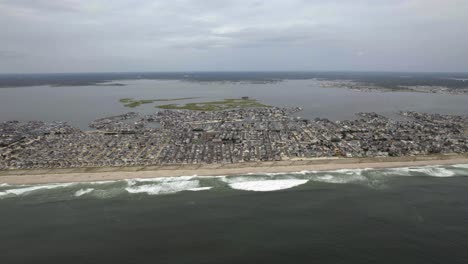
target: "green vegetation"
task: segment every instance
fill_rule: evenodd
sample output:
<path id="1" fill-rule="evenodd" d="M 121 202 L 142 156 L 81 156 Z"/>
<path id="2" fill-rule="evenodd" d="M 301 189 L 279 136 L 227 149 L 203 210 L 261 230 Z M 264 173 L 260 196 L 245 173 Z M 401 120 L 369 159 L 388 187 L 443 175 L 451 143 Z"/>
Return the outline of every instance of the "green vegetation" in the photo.
<path id="1" fill-rule="evenodd" d="M 198 98 L 196 97 L 186 97 L 184 98 L 179 98 L 163 99 L 143 100 L 136 100 L 132 98 L 123 98 L 118 101 L 122 103 L 123 103 L 125 107 L 134 108 L 139 106 L 143 104 L 150 104 L 156 102 L 176 101 L 182 100 L 186 100 Z"/>
<path id="2" fill-rule="evenodd" d="M 149 104 L 154 102 L 154 100 L 135 100 L 131 98 L 125 98 L 120 100 L 120 102 L 124 104 L 125 107 L 134 108 L 139 106 L 143 104 Z"/>
<path id="3" fill-rule="evenodd" d="M 178 109 L 200 111 L 218 111 L 230 109 L 248 108 L 255 107 L 271 107 L 261 103 L 254 99 L 225 99 L 222 101 L 203 102 L 195 103 L 190 103 L 183 105 L 171 104 L 155 106 L 162 109 Z"/>
<path id="4" fill-rule="evenodd" d="M 133 99 L 131 98 L 125 98 L 118 100 L 122 103 L 129 103 L 133 101 Z"/>
<path id="5" fill-rule="evenodd" d="M 186 100 L 200 98 L 198 97 L 186 97 L 184 98 L 177 98 L 165 99 L 161 99 L 153 100 L 156 102 L 173 101 L 175 101 Z"/>

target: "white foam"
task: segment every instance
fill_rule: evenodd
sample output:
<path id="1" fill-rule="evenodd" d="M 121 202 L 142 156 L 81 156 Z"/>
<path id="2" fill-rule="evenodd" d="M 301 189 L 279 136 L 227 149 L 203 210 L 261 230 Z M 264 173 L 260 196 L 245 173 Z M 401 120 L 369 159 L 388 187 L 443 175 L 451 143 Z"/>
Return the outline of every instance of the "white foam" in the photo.
<path id="1" fill-rule="evenodd" d="M 330 183 L 341 183 L 339 184 L 364 181 L 368 179 L 361 175 L 342 175 L 336 176 L 328 174 L 327 175 L 319 176 L 315 178 L 311 179 L 314 181 Z"/>
<path id="2" fill-rule="evenodd" d="M 319 171 L 315 171 L 304 170 L 300 171 L 292 172 L 287 172 L 269 173 L 265 172 L 249 173 L 244 174 L 247 175 L 252 175 L 269 176 L 288 175 L 292 174 L 295 175 L 304 175 L 309 174 L 316 173 Z"/>
<path id="3" fill-rule="evenodd" d="M 452 165 L 452 167 L 459 168 L 464 168 L 468 169 L 468 164 L 455 164 L 457 165 Z"/>
<path id="4" fill-rule="evenodd" d="M 228 176 L 229 175 L 221 175 L 211 176 L 207 176 L 197 175 L 199 176 L 195 176 L 201 179 L 211 179 L 224 178 Z"/>
<path id="5" fill-rule="evenodd" d="M 230 187 L 234 189 L 250 191 L 256 191 L 263 192 L 274 191 L 292 188 L 306 183 L 308 182 L 308 180 L 294 179 L 289 179 L 285 180 L 272 180 L 250 181 L 238 182 L 229 184 Z"/>
<path id="6" fill-rule="evenodd" d="M 383 174 L 388 175 L 398 175 L 409 176 L 411 171 L 410 168 L 406 167 L 402 167 L 404 168 L 393 168 L 387 169 L 384 171 L 382 171 Z"/>
<path id="7" fill-rule="evenodd" d="M 222 181 L 229 184 L 234 183 L 244 182 L 249 181 L 254 181 L 267 180 L 271 179 L 270 177 L 260 176 L 233 176 L 229 177 L 225 177 L 221 178 L 221 182 Z"/>
<path id="8" fill-rule="evenodd" d="M 341 173 L 349 175 L 361 175 L 363 171 L 373 170 L 370 168 L 365 168 L 363 169 L 342 169 L 330 171 L 329 172 L 337 173 Z"/>
<path id="9" fill-rule="evenodd" d="M 275 176 L 285 174 L 283 173 L 258 173 L 261 175 L 271 176 Z"/>
<path id="10" fill-rule="evenodd" d="M 6 187 L 11 186 L 9 184 L 5 183 L 1 184 L 0 183 L 0 187 Z"/>
<path id="11" fill-rule="evenodd" d="M 194 176 L 185 176 L 171 177 L 167 177 L 147 178 L 140 178 L 128 179 L 126 180 L 129 186 L 132 186 L 138 184 L 136 183 L 153 182 L 157 183 L 162 182 L 169 182 L 182 181 L 186 181 L 191 180 L 197 177 L 197 175 L 192 175 Z"/>
<path id="12" fill-rule="evenodd" d="M 75 192 L 74 196 L 79 197 L 86 194 L 90 193 L 95 190 L 92 188 L 88 188 L 86 189 L 81 189 Z"/>
<path id="13" fill-rule="evenodd" d="M 293 172 L 290 174 L 299 175 L 305 175 L 315 173 L 317 173 L 317 171 L 312 171 L 305 170 L 297 172 Z"/>
<path id="14" fill-rule="evenodd" d="M 118 182 L 116 181 L 97 181 L 93 182 L 83 182 L 84 184 L 99 185 L 104 184 L 108 184 Z"/>
<path id="15" fill-rule="evenodd" d="M 450 177 L 455 175 L 455 173 L 447 169 L 439 167 L 422 167 L 420 168 L 409 168 L 410 171 L 414 172 L 418 172 L 423 173 L 430 176 L 437 177 Z"/>
<path id="16" fill-rule="evenodd" d="M 138 186 L 131 186 L 126 188 L 125 190 L 130 193 L 146 193 L 150 195 L 166 194 L 179 192 L 192 189 L 199 188 L 199 180 L 192 180 L 190 181 L 183 181 L 163 182 L 155 184 L 142 185 Z"/>
<path id="17" fill-rule="evenodd" d="M 452 171 L 448 169 L 436 166 L 427 166 L 423 167 L 410 167 L 396 168 L 386 169 L 385 171 L 381 171 L 386 175 L 412 176 L 412 172 L 422 173 L 433 177 L 450 177 L 455 175 L 455 172 Z"/>
<path id="18" fill-rule="evenodd" d="M 187 190 L 190 191 L 196 191 L 194 192 L 199 191 L 203 191 L 212 189 L 214 187 L 200 187 L 196 188 L 192 188 Z"/>
<path id="19" fill-rule="evenodd" d="M 2 192 L 0 192 L 0 196 L 3 196 L 11 194 L 18 195 L 18 196 L 21 195 L 30 193 L 38 190 L 47 189 L 54 189 L 63 187 L 67 187 L 72 185 L 75 183 L 68 183 L 66 184 L 57 184 L 43 185 L 39 185 L 21 188 L 13 189 L 6 190 Z"/>

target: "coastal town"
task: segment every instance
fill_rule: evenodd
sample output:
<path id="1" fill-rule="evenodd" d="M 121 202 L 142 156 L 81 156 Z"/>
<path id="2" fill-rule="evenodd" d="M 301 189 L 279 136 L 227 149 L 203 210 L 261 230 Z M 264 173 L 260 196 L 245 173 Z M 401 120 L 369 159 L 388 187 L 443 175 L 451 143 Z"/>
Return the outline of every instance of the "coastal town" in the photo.
<path id="1" fill-rule="evenodd" d="M 468 82 L 464 87 L 452 88 L 446 86 L 438 85 L 423 85 L 419 84 L 415 85 L 407 85 L 385 86 L 369 82 L 362 82 L 350 80 L 317 80 L 320 87 L 325 88 L 345 88 L 353 91 L 366 92 L 415 92 L 420 93 L 441 94 L 464 95 L 468 94 Z M 461 81 L 464 83 L 467 81 L 463 80 Z"/>
<path id="2" fill-rule="evenodd" d="M 54 122 L 50 123 L 38 121 L 24 122 L 12 121 L 0 123 L 0 170 L 51 168 L 113 167 L 189 164 L 219 164 L 269 161 L 369 157 L 395 157 L 437 154 L 468 153 L 468 116 L 462 116 L 409 112 L 400 112 L 398 119 L 391 119 L 376 113 L 357 113 L 354 120 L 335 121 L 319 118 L 312 120 L 296 117 L 301 108 L 256 107 L 218 111 L 163 110 L 150 115 L 145 115 L 133 112 L 116 116 L 98 119 L 89 124 L 92 130 L 83 131 L 63 122 Z"/>

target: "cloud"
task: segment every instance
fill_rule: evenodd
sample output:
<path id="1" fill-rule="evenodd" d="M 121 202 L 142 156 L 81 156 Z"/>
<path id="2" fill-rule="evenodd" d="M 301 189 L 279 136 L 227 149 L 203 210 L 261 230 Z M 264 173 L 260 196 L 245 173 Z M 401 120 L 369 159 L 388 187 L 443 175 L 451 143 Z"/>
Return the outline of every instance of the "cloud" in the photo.
<path id="1" fill-rule="evenodd" d="M 0 25 L 9 25 L 0 29 L 0 50 L 17 52 L 15 64 L 0 61 L 0 72 L 43 71 L 73 71 L 180 70 L 214 70 L 220 68 L 231 70 L 251 69 L 256 70 L 274 69 L 321 70 L 389 70 L 408 69 L 409 64 L 413 70 L 468 70 L 468 53 L 464 46 L 468 45 L 468 17 L 464 14 L 468 7 L 468 0 L 358 0 L 354 1 L 336 0 L 327 1 L 311 0 L 206 0 L 202 1 L 192 0 L 155 1 L 139 0 L 0 0 Z M 437 65 L 431 64 L 430 60 L 437 61 Z M 459 62 L 452 62 L 455 57 Z"/>
<path id="2" fill-rule="evenodd" d="M 8 50 L 0 50 L 0 59 L 3 60 L 14 59 L 18 59 L 22 58 L 26 56 L 26 54 L 19 52 Z"/>

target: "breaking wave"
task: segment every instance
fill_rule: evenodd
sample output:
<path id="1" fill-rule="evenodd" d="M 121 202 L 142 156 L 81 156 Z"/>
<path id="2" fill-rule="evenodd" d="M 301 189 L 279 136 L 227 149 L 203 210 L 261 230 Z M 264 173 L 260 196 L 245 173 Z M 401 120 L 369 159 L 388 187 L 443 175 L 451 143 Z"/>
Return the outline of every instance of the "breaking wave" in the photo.
<path id="1" fill-rule="evenodd" d="M 425 167 L 416 167 L 396 168 L 388 169 L 384 171 L 383 170 L 383 174 L 390 176 L 420 176 L 422 173 L 422 176 L 443 177 L 449 177 L 454 176 L 457 174 L 455 172 L 447 168 L 445 168 L 437 166 L 427 166 Z"/>
<path id="2" fill-rule="evenodd" d="M 367 180 L 367 178 L 359 174 L 351 175 L 335 175 L 325 174 L 327 175 L 322 175 L 312 178 L 313 181 L 331 183 L 343 184 L 346 183 L 358 182 Z"/>
<path id="3" fill-rule="evenodd" d="M 396 177 L 409 177 L 414 176 L 419 177 L 423 176 L 438 177 L 468 176 L 468 164 L 458 164 L 460 165 L 415 167 L 380 169 L 346 169 L 330 171 L 302 171 L 290 173 L 253 173 L 241 175 L 221 176 L 196 176 L 198 175 L 175 177 L 141 178 L 111 181 L 101 181 L 85 183 L 50 184 L 44 185 L 16 185 L 0 184 L 0 199 L 17 197 L 38 193 L 42 191 L 49 191 L 66 188 L 60 191 L 59 195 L 68 195 L 68 197 L 80 197 L 84 195 L 102 199 L 114 197 L 124 194 L 136 194 L 159 195 L 171 194 L 186 191 L 198 192 L 210 190 L 214 188 L 229 188 L 237 190 L 264 192 L 283 190 L 306 184 L 317 184 L 321 183 L 336 184 L 359 184 L 374 188 L 380 188 L 385 187 L 389 179 Z"/>
<path id="4" fill-rule="evenodd" d="M 455 164 L 457 165 L 452 165 L 452 167 L 466 169 L 468 169 L 468 164 Z"/>
<path id="5" fill-rule="evenodd" d="M 17 196 L 26 194 L 40 190 L 44 190 L 44 189 L 48 190 L 53 189 L 65 187 L 69 187 L 75 183 L 68 183 L 66 184 L 57 184 L 43 185 L 39 185 L 27 187 L 11 189 L 0 192 L 0 196 L 15 195 Z"/>
<path id="6" fill-rule="evenodd" d="M 129 186 L 133 186 L 139 183 L 155 182 L 158 183 L 172 182 L 177 181 L 177 182 L 184 181 L 188 181 L 193 179 L 197 177 L 197 175 L 192 175 L 194 176 L 189 176 L 169 177 L 149 178 L 142 178 L 128 179 L 126 180 Z"/>
<path id="7" fill-rule="evenodd" d="M 190 180 L 188 181 L 177 181 L 163 182 L 155 184 L 151 184 L 135 186 L 133 185 L 129 187 L 125 188 L 127 192 L 132 193 L 146 193 L 150 195 L 167 194 L 179 192 L 199 188 L 199 180 Z"/>
<path id="8" fill-rule="evenodd" d="M 438 177 L 450 177 L 455 175 L 455 173 L 454 172 L 444 168 L 438 167 L 425 167 L 421 168 L 410 168 L 410 171 L 413 172 L 417 172 L 422 173 L 429 176 Z"/>
<path id="9" fill-rule="evenodd" d="M 86 189 L 81 189 L 75 192 L 74 196 L 77 197 L 79 197 L 92 192 L 93 191 L 95 190 L 92 188 L 88 188 Z"/>
<path id="10" fill-rule="evenodd" d="M 198 187 L 196 188 L 188 189 L 188 191 L 195 191 L 193 192 L 199 191 L 203 191 L 212 189 L 214 187 Z"/>
<path id="11" fill-rule="evenodd" d="M 287 179 L 285 180 L 269 180 L 253 181 L 249 181 L 239 182 L 228 184 L 231 188 L 239 190 L 254 191 L 264 192 L 282 190 L 292 188 L 304 184 L 308 182 L 308 180 L 304 180 L 298 179 L 295 180 L 291 179 Z"/>

